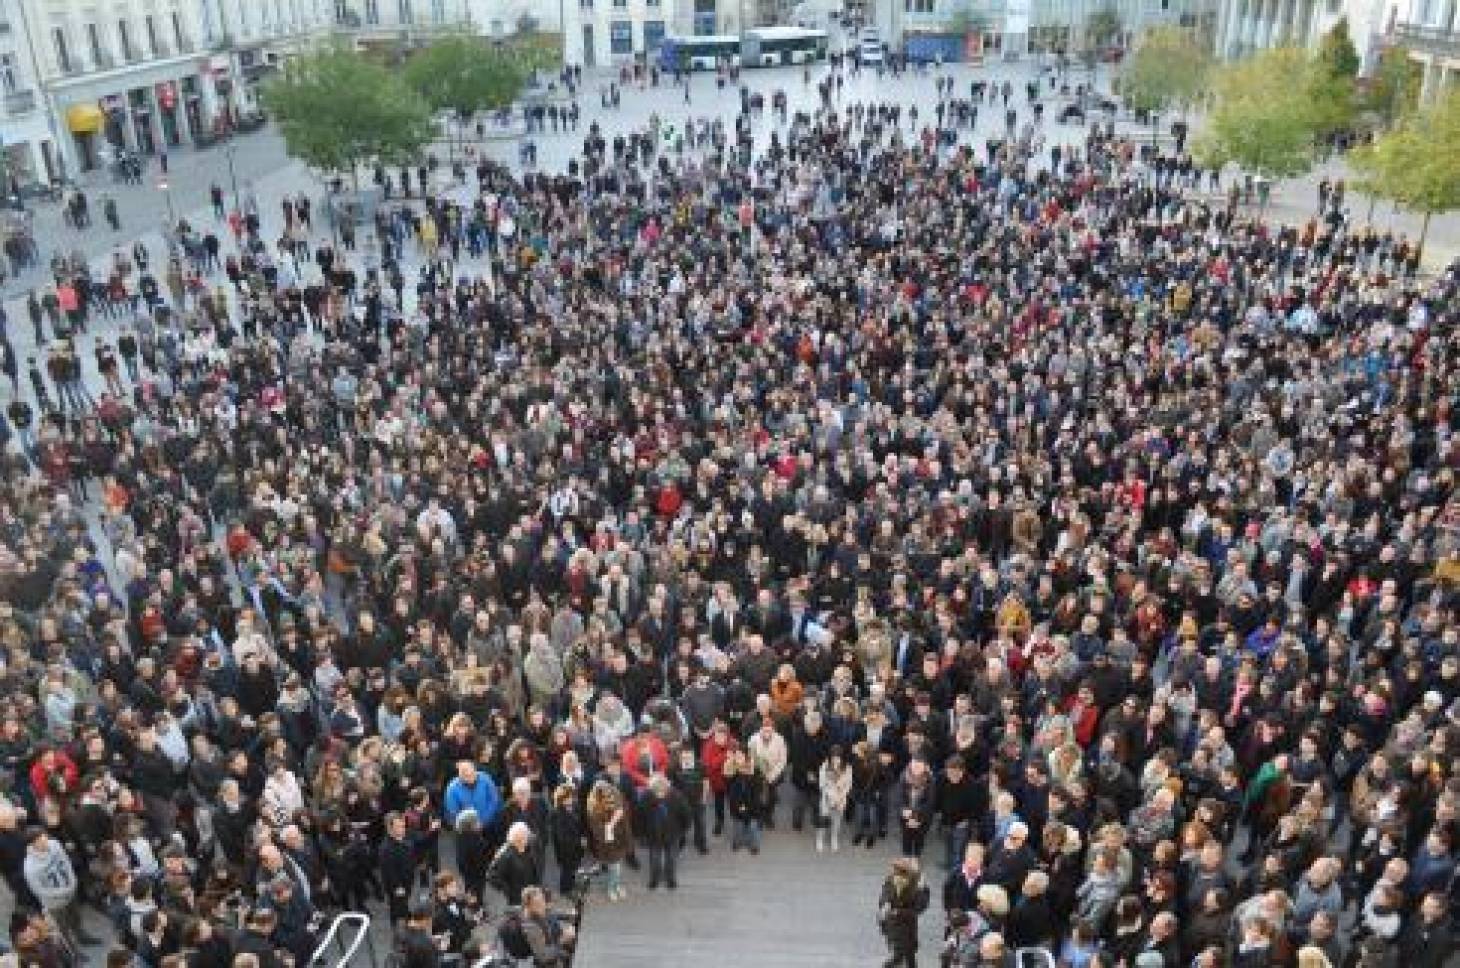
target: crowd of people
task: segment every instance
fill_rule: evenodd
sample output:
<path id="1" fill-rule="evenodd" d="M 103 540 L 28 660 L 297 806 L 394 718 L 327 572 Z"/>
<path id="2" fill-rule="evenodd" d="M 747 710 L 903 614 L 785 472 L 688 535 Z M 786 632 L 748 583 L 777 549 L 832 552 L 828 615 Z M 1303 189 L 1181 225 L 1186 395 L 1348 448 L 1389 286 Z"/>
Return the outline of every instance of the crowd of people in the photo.
<path id="1" fill-rule="evenodd" d="M 366 229 L 365 251 L 338 251 L 290 198 L 277 236 L 251 213 L 199 267 L 205 287 L 159 286 L 159 261 L 118 276 L 125 318 L 101 319 L 96 287 L 59 279 L 68 329 L 117 329 L 137 350 L 91 390 L 56 379 L 18 434 L 5 422 L 0 535 L 0 872 L 16 902 L 9 939 L 22 964 L 59 968 L 104 940 L 114 968 L 266 968 L 310 957 L 323 919 L 340 908 L 387 913 L 410 968 L 499 949 L 546 967 L 570 963 L 575 932 L 548 899 L 666 889 L 722 853 L 776 851 L 787 825 L 821 852 L 891 850 L 899 856 L 876 910 L 894 965 L 917 963 L 920 911 L 938 898 L 946 915 L 945 965 L 1005 968 L 1018 948 L 1044 947 L 1070 968 L 1440 966 L 1452 952 L 1460 746 L 1460 518 L 1455 500 L 1458 270 L 1412 274 L 1409 242 L 1357 227 L 1337 203 L 1296 228 L 1267 225 L 1200 187 L 1186 158 L 1154 158 L 1109 128 L 1009 123 L 985 139 L 953 108 L 906 119 L 893 104 L 844 102 L 836 87 L 815 112 L 752 120 L 669 151 L 655 130 L 610 143 L 594 124 L 568 172 L 519 177 L 483 161 L 470 196 L 439 185 L 391 202 Z M 755 153 L 753 124 L 777 133 Z"/>

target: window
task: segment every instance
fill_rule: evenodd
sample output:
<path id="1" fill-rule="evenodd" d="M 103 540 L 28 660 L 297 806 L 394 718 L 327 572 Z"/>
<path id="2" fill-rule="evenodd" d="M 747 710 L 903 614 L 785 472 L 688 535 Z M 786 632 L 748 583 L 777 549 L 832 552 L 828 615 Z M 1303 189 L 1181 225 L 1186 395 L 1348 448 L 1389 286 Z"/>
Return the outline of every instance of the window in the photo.
<path id="1" fill-rule="evenodd" d="M 905 0 L 905 11 L 913 13 L 933 13 L 936 0 Z"/>
<path id="2" fill-rule="evenodd" d="M 145 16 L 144 23 L 146 30 L 149 50 L 152 57 L 157 57 L 160 52 L 160 46 L 156 28 L 156 24 L 154 16 L 149 14 Z"/>
<path id="3" fill-rule="evenodd" d="M 69 72 L 74 69 L 67 42 L 65 30 L 58 27 L 52 29 L 52 38 L 58 66 L 62 71 Z"/>
<path id="4" fill-rule="evenodd" d="M 433 21 L 438 24 L 444 23 L 446 19 L 445 0 L 432 0 L 431 4 Z"/>
<path id="5" fill-rule="evenodd" d="M 376 25 L 380 24 L 380 15 L 379 11 L 378 0 L 366 0 L 365 7 L 365 19 L 367 24 Z"/>
<path id="6" fill-rule="evenodd" d="M 665 23 L 661 20 L 646 20 L 643 25 L 644 46 L 645 52 L 652 52 L 658 49 L 665 36 Z"/>
<path id="7" fill-rule="evenodd" d="M 93 62 L 99 66 L 105 66 L 108 60 L 101 42 L 98 28 L 95 23 L 89 23 L 84 27 L 88 43 L 89 52 Z"/>
<path id="8" fill-rule="evenodd" d="M 124 19 L 118 22 L 118 38 L 122 56 L 125 60 L 130 61 L 137 59 L 132 46 L 127 22 Z"/>
<path id="9" fill-rule="evenodd" d="M 579 0 L 579 5 L 581 10 L 593 10 L 593 0 Z"/>
<path id="10" fill-rule="evenodd" d="M 624 55 L 631 54 L 633 50 L 632 22 L 627 20 L 615 20 L 610 23 L 610 53 L 616 55 Z"/>
<path id="11" fill-rule="evenodd" d="M 613 0 L 612 7 L 619 8 L 623 8 L 627 7 L 627 0 Z"/>
<path id="12" fill-rule="evenodd" d="M 661 0 L 645 0 L 645 6 L 655 8 L 659 7 L 661 4 Z"/>
<path id="13" fill-rule="evenodd" d="M 14 56 L 9 53 L 0 53 L 0 90 L 7 94 L 16 92 L 18 86 L 16 75 Z"/>
<path id="14" fill-rule="evenodd" d="M 179 12 L 174 11 L 171 15 L 171 20 L 173 36 L 177 52 L 182 53 L 186 52 L 189 46 L 188 41 L 184 33 Z"/>
<path id="15" fill-rule="evenodd" d="M 414 23 L 414 16 L 412 6 L 410 0 L 398 0 L 398 14 L 399 22 L 404 23 Z"/>

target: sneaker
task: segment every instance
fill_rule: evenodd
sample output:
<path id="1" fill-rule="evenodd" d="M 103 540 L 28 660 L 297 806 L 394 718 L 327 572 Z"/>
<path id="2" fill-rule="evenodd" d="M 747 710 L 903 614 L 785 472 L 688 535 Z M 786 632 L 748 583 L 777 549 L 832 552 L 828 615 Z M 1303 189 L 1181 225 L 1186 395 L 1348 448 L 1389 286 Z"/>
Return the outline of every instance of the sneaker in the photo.
<path id="1" fill-rule="evenodd" d="M 818 853 L 826 851 L 826 844 L 823 838 L 818 838 L 815 844 L 815 848 Z"/>
<path id="2" fill-rule="evenodd" d="M 832 852 L 839 852 L 839 843 L 838 838 L 834 836 L 831 840 L 831 846 L 830 848 Z"/>

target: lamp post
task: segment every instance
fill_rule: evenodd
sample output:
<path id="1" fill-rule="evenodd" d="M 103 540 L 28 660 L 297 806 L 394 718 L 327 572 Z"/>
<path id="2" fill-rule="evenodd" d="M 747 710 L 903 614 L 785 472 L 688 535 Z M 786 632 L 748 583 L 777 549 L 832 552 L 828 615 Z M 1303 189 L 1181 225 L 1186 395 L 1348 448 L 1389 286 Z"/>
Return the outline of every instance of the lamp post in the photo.
<path id="1" fill-rule="evenodd" d="M 227 160 L 233 196 L 234 210 L 241 213 L 241 205 L 235 166 L 236 144 L 230 140 L 225 146 L 225 156 Z"/>
<path id="2" fill-rule="evenodd" d="M 169 225 L 175 227 L 177 222 L 170 189 L 170 181 L 164 176 L 158 180 L 158 187 L 164 194 L 168 213 Z"/>

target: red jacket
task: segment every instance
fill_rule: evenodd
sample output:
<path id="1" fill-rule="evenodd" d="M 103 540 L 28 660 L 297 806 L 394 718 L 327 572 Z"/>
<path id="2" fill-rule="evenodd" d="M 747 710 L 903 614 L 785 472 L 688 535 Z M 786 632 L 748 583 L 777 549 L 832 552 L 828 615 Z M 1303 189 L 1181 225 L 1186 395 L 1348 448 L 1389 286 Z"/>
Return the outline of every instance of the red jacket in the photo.
<path id="1" fill-rule="evenodd" d="M 652 764 L 652 772 L 663 775 L 667 772 L 668 762 L 668 750 L 662 739 L 658 735 L 652 733 L 642 736 L 634 736 L 624 739 L 620 745 L 619 752 L 624 771 L 628 776 L 636 789 L 645 789 L 651 776 L 644 768 L 643 759 L 646 751 Z"/>
<path id="2" fill-rule="evenodd" d="M 66 753 L 56 750 L 53 767 L 48 770 L 44 764 L 44 757 L 38 757 L 30 770 L 30 780 L 36 800 L 61 799 L 66 795 L 75 793 L 79 785 L 79 771 L 73 760 Z M 52 776 L 58 778 L 64 789 L 58 790 L 52 787 Z"/>
<path id="3" fill-rule="evenodd" d="M 727 744 L 723 746 L 716 742 L 713 735 L 705 739 L 702 745 L 700 758 L 701 766 L 712 790 L 716 795 L 725 793 L 726 789 L 725 763 L 735 746 L 733 739 Z"/>

